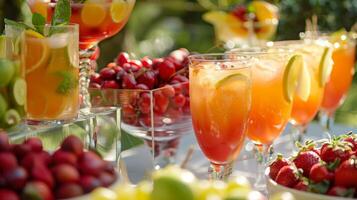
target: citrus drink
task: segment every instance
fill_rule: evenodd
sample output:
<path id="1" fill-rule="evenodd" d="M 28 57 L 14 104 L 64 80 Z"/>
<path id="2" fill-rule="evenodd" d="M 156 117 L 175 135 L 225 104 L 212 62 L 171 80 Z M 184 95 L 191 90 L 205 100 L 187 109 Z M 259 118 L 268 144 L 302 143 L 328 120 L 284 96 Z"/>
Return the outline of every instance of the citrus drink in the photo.
<path id="1" fill-rule="evenodd" d="M 194 60 L 190 66 L 190 103 L 193 125 L 197 140 L 203 152 L 212 163 L 219 164 L 223 164 L 228 163 L 236 158 L 244 142 L 246 129 L 246 123 L 249 115 L 251 92 L 250 69 L 247 64 L 239 61 L 235 62 L 216 62 L 208 60 L 207 62 L 195 61 L 196 57 L 194 56 L 190 59 Z"/>
<path id="2" fill-rule="evenodd" d="M 72 25 L 67 26 L 59 26 L 58 30 L 61 30 L 61 33 L 55 33 L 48 37 L 45 37 L 40 34 L 30 30 L 25 31 L 24 37 L 22 57 L 26 72 L 27 91 L 27 118 L 34 121 L 57 120 L 68 120 L 76 117 L 79 109 L 79 72 L 78 65 L 79 65 L 78 56 L 78 26 Z M 48 30 L 47 26 L 44 30 Z"/>
<path id="3" fill-rule="evenodd" d="M 135 3 L 135 0 L 87 0 L 83 3 L 79 3 L 71 2 L 71 9 L 72 13 L 70 21 L 72 23 L 79 24 L 80 42 L 80 49 L 87 49 L 95 45 L 102 40 L 112 36 L 119 32 L 125 25 L 130 15 Z M 28 0 L 32 12 L 38 12 L 47 18 L 47 22 L 50 22 L 53 15 L 56 3 L 52 3 L 46 0 Z"/>

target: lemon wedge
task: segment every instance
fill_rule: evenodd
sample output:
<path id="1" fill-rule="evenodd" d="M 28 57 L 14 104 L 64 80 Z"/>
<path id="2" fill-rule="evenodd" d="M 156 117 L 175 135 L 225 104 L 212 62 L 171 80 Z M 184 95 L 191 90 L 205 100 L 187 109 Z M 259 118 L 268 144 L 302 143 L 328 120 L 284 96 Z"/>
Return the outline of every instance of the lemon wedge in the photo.
<path id="1" fill-rule="evenodd" d="M 325 47 L 324 52 L 323 52 L 319 66 L 319 81 L 320 87 L 323 87 L 327 82 L 329 78 L 332 71 L 334 62 L 333 63 L 332 55 L 333 49 L 329 47 Z"/>
<path id="2" fill-rule="evenodd" d="M 249 79 L 244 75 L 240 73 L 235 73 L 237 74 L 232 74 L 225 77 L 217 82 L 215 85 L 216 90 L 222 89 L 224 87 L 235 87 L 235 86 L 237 82 L 246 81 Z"/>
<path id="3" fill-rule="evenodd" d="M 304 64 L 303 56 L 298 54 L 292 56 L 289 61 L 286 67 L 284 72 L 283 83 L 283 89 L 284 95 L 286 99 L 288 102 L 292 102 L 294 94 L 295 94 L 300 78 L 302 69 Z"/>
<path id="4" fill-rule="evenodd" d="M 128 15 L 128 14 L 130 11 L 130 7 L 128 3 L 126 1 L 122 0 L 114 0 L 111 5 L 110 10 L 111 15 L 112 19 L 115 23 L 119 23 L 123 21 Z"/>

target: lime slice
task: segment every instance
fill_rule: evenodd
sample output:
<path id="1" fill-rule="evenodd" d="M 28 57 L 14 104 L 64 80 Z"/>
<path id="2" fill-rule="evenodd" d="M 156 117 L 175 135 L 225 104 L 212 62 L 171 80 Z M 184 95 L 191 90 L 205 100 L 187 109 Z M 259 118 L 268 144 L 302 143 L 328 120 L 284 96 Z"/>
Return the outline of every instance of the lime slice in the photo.
<path id="1" fill-rule="evenodd" d="M 25 105 L 27 94 L 27 86 L 25 80 L 21 78 L 17 78 L 14 82 L 12 86 L 13 97 L 17 105 L 21 106 Z"/>
<path id="2" fill-rule="evenodd" d="M 126 1 L 122 0 L 114 0 L 111 5 L 110 10 L 111 15 L 112 19 L 115 23 L 119 23 L 123 21 L 128 15 L 128 14 L 130 11 L 129 5 Z"/>
<path id="3" fill-rule="evenodd" d="M 303 56 L 301 55 L 295 55 L 290 58 L 290 59 L 286 67 L 284 72 L 283 83 L 283 88 L 284 96 L 288 102 L 292 102 L 294 94 L 298 85 L 299 77 L 300 79 L 300 74 L 302 67 L 304 64 Z"/>
<path id="4" fill-rule="evenodd" d="M 15 68 L 13 62 L 7 59 L 0 59 L 0 87 L 4 87 L 8 85 L 13 77 L 15 73 Z"/>
<path id="5" fill-rule="evenodd" d="M 332 55 L 333 51 L 332 48 L 326 47 L 325 46 L 324 52 L 323 52 L 319 66 L 319 81 L 320 87 L 323 87 L 327 82 L 329 78 L 333 68 L 333 62 Z"/>
<path id="6" fill-rule="evenodd" d="M 235 73 L 237 74 L 233 74 L 229 75 L 222 79 L 217 82 L 215 86 L 217 90 L 221 89 L 222 87 L 226 87 L 231 85 L 234 86 L 236 82 L 238 82 L 243 81 L 241 80 L 247 81 L 247 77 L 244 75 L 240 73 Z"/>
<path id="7" fill-rule="evenodd" d="M 102 24 L 106 17 L 106 10 L 103 3 L 92 1 L 86 1 L 83 6 L 81 13 L 81 19 L 84 25 L 90 27 L 97 27 L 101 25 Z"/>
<path id="8" fill-rule="evenodd" d="M 304 61 L 303 64 L 300 75 L 297 88 L 296 90 L 296 94 L 300 97 L 300 99 L 306 102 L 308 99 L 310 95 L 311 91 L 311 75 L 310 75 L 308 67 Z"/>
<path id="9" fill-rule="evenodd" d="M 0 117 L 4 115 L 8 107 L 8 104 L 4 96 L 0 94 Z"/>
<path id="10" fill-rule="evenodd" d="M 3 120 L 4 123 L 9 126 L 12 126 L 17 124 L 20 123 L 21 119 L 20 114 L 14 109 L 9 109 L 5 114 Z"/>
<path id="11" fill-rule="evenodd" d="M 0 58 L 6 58 L 6 40 L 7 42 L 6 37 L 5 35 L 1 35 L 0 38 Z"/>

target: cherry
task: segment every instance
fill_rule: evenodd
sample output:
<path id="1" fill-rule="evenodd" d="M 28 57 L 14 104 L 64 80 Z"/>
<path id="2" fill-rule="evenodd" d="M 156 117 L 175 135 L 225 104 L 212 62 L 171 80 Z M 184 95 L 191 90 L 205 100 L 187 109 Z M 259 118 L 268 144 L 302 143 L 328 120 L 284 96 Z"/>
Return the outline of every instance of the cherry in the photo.
<path id="1" fill-rule="evenodd" d="M 158 67 L 159 71 L 159 75 L 162 79 L 166 81 L 169 80 L 172 75 L 176 72 L 175 67 L 175 65 L 171 62 L 167 60 L 163 61 L 165 62 L 160 63 Z"/>
<path id="2" fill-rule="evenodd" d="M 100 72 L 101 79 L 106 80 L 113 80 L 115 78 L 116 74 L 114 69 L 110 68 L 103 68 Z"/>
<path id="3" fill-rule="evenodd" d="M 93 83 L 101 84 L 102 82 L 102 80 L 100 74 L 96 73 L 93 73 L 90 78 L 90 82 Z"/>
<path id="4" fill-rule="evenodd" d="M 142 113 L 146 114 L 150 113 L 151 109 L 150 108 L 151 102 L 151 98 L 149 93 L 142 93 L 138 103 L 139 109 L 141 112 Z"/>
<path id="5" fill-rule="evenodd" d="M 103 186 L 102 185 L 101 181 L 97 178 L 93 176 L 87 175 L 85 175 L 80 178 L 80 182 L 79 182 L 85 193 L 89 193 L 90 192 L 96 188 L 101 187 L 99 186 Z"/>
<path id="6" fill-rule="evenodd" d="M 179 108 L 184 106 L 186 101 L 186 97 L 182 94 L 178 94 L 173 98 L 173 102 L 176 107 L 180 107 Z"/>
<path id="7" fill-rule="evenodd" d="M 20 198 L 14 191 L 7 189 L 1 188 L 0 191 L 0 199 L 7 200 L 20 200 Z"/>
<path id="8" fill-rule="evenodd" d="M 182 82 L 187 82 L 190 80 L 188 78 L 182 75 L 179 74 L 175 75 L 172 79 L 172 81 L 177 80 L 175 81 Z"/>
<path id="9" fill-rule="evenodd" d="M 50 189 L 45 183 L 38 181 L 34 181 L 27 183 L 24 189 L 23 194 L 23 199 L 33 199 L 35 195 L 38 199 L 47 200 L 53 200 L 54 198 Z"/>
<path id="10" fill-rule="evenodd" d="M 168 57 L 164 59 L 174 64 L 175 68 L 175 70 L 178 70 L 182 68 L 181 61 L 173 57 Z"/>
<path id="11" fill-rule="evenodd" d="M 159 114 L 163 114 L 167 110 L 169 103 L 169 99 L 165 96 L 163 95 L 161 91 L 155 91 L 154 94 L 154 111 Z"/>
<path id="12" fill-rule="evenodd" d="M 140 84 L 136 85 L 135 89 L 144 90 L 149 90 L 149 87 L 147 85 L 143 84 Z"/>
<path id="13" fill-rule="evenodd" d="M 154 69 L 156 69 L 160 66 L 158 65 L 164 61 L 164 59 L 162 58 L 155 58 L 151 61 L 153 61 L 152 68 Z"/>
<path id="14" fill-rule="evenodd" d="M 101 87 L 101 85 L 97 83 L 90 83 L 89 88 L 98 89 L 102 88 Z"/>
<path id="15" fill-rule="evenodd" d="M 56 191 L 56 198 L 59 199 L 63 199 L 75 197 L 79 196 L 83 194 L 84 194 L 84 192 L 80 185 L 79 185 L 75 183 L 67 183 L 69 184 L 60 185 Z"/>
<path id="16" fill-rule="evenodd" d="M 55 178 L 58 183 L 74 183 L 80 180 L 80 175 L 77 169 L 71 165 L 67 164 L 59 164 L 53 168 L 53 174 Z"/>
<path id="17" fill-rule="evenodd" d="M 134 89 L 136 85 L 136 81 L 134 76 L 131 74 L 125 74 L 123 77 L 122 87 L 125 89 Z"/>
<path id="18" fill-rule="evenodd" d="M 114 183 L 114 182 L 116 178 L 114 175 L 107 172 L 101 172 L 99 176 L 99 181 L 100 179 L 101 185 L 104 185 L 102 186 L 107 187 Z"/>
<path id="19" fill-rule="evenodd" d="M 125 63 L 122 67 L 125 71 L 125 72 L 129 73 L 132 72 L 132 68 L 131 64 L 127 63 Z"/>
<path id="20" fill-rule="evenodd" d="M 136 113 L 134 107 L 132 105 L 128 104 L 124 104 L 123 106 L 122 104 L 122 111 L 125 117 L 126 116 L 135 116 Z"/>
<path id="21" fill-rule="evenodd" d="M 122 66 L 126 63 L 128 63 L 130 59 L 129 54 L 125 52 L 121 52 L 117 57 L 116 63 L 120 66 Z"/>
<path id="22" fill-rule="evenodd" d="M 145 57 L 141 59 L 142 66 L 148 69 L 152 69 L 151 68 L 153 64 L 153 61 L 148 57 Z"/>
<path id="23" fill-rule="evenodd" d="M 3 172 L 16 168 L 18 165 L 17 160 L 14 154 L 7 152 L 1 152 L 0 155 L 0 171 Z"/>
<path id="24" fill-rule="evenodd" d="M 30 145 L 26 144 L 15 144 L 13 147 L 12 151 L 16 156 L 18 159 L 22 159 L 27 153 L 31 152 L 31 148 Z"/>
<path id="25" fill-rule="evenodd" d="M 147 71 L 141 75 L 137 78 L 137 82 L 143 84 L 145 84 L 149 89 L 153 89 L 156 83 L 156 77 L 154 72 L 152 71 Z"/>
<path id="26" fill-rule="evenodd" d="M 182 84 L 178 83 L 173 84 L 172 86 L 174 89 L 175 90 L 175 94 L 181 94 L 183 89 L 182 86 Z M 177 82 L 175 80 L 170 83 L 172 83 Z"/>
<path id="27" fill-rule="evenodd" d="M 120 86 L 116 81 L 112 80 L 107 80 L 109 81 L 104 81 L 102 85 L 102 88 L 105 89 L 119 89 L 120 87 Z"/>
<path id="28" fill-rule="evenodd" d="M 161 90 L 163 94 L 167 97 L 173 97 L 175 94 L 175 90 L 173 86 L 169 85 L 164 85 Z"/>
<path id="29" fill-rule="evenodd" d="M 24 144 L 28 144 L 33 152 L 41 152 L 43 149 L 42 142 L 39 138 L 31 137 L 33 138 L 29 138 L 25 140 Z"/>
<path id="30" fill-rule="evenodd" d="M 26 170 L 22 167 L 17 167 L 7 171 L 4 173 L 4 177 L 6 181 L 7 185 L 16 190 L 20 190 L 25 186 L 26 182 L 28 176 Z"/>
<path id="31" fill-rule="evenodd" d="M 52 155 L 52 159 L 54 164 L 69 164 L 73 166 L 76 166 L 77 164 L 77 158 L 74 153 L 69 152 L 59 149 Z"/>
<path id="32" fill-rule="evenodd" d="M 48 187 L 53 188 L 55 184 L 54 178 L 50 170 L 43 164 L 39 163 L 35 163 L 32 169 L 31 171 L 30 169 L 30 174 L 32 179 L 38 181 L 40 181 L 46 184 Z"/>
<path id="33" fill-rule="evenodd" d="M 96 154 L 92 152 L 84 152 L 82 156 L 80 157 L 79 162 L 79 168 L 82 174 L 97 176 L 101 173 L 100 172 L 104 170 L 105 164 L 103 160 Z"/>
<path id="34" fill-rule="evenodd" d="M 83 150 L 84 146 L 83 143 L 79 137 L 72 135 L 70 135 L 63 140 L 61 145 L 61 149 L 64 151 L 70 152 L 76 155 L 77 156 L 81 156 L 83 154 Z"/>
<path id="35" fill-rule="evenodd" d="M 136 69 L 140 69 L 143 65 L 142 65 L 141 61 L 137 60 L 131 60 L 127 63 L 131 64 L 132 67 Z"/>

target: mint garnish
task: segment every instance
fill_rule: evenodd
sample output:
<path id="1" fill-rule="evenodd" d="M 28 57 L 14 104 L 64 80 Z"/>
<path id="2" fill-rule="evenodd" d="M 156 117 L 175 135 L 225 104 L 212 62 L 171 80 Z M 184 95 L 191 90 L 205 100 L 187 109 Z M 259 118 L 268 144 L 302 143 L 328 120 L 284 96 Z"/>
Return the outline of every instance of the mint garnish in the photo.
<path id="1" fill-rule="evenodd" d="M 60 71 L 56 72 L 56 75 L 62 78 L 62 80 L 58 86 L 56 90 L 57 93 L 65 95 L 69 94 L 71 91 L 77 87 L 78 81 L 76 77 L 72 72 L 64 71 Z"/>
<path id="2" fill-rule="evenodd" d="M 46 21 L 45 17 L 38 13 L 34 13 L 32 17 L 32 23 L 35 28 L 37 32 L 43 35 L 44 31 L 44 26 L 45 28 Z"/>
<path id="3" fill-rule="evenodd" d="M 70 20 L 71 14 L 71 9 L 69 0 L 59 0 L 57 2 L 51 24 L 52 26 L 68 24 Z"/>

